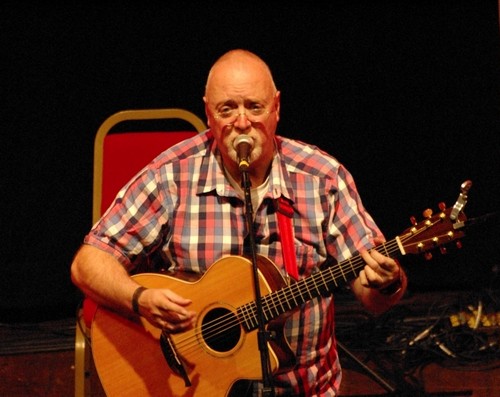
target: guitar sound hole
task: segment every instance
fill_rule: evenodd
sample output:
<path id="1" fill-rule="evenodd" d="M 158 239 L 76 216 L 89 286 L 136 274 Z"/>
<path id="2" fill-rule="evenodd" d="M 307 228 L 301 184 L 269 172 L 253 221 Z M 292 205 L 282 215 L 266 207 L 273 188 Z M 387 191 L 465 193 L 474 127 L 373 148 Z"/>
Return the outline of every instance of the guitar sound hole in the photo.
<path id="1" fill-rule="evenodd" d="M 241 330 L 236 316 L 229 310 L 222 308 L 219 308 L 209 311 L 203 319 L 201 328 L 203 337 L 208 346 L 214 350 L 220 352 L 227 352 L 234 348 L 237 344 L 240 338 Z"/>

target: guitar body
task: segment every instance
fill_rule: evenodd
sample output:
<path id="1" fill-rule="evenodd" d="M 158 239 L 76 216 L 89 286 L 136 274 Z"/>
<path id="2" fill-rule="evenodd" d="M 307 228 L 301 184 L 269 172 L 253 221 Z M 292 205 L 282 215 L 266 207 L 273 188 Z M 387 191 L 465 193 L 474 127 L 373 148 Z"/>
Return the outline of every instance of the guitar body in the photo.
<path id="1" fill-rule="evenodd" d="M 104 389 L 108 397 L 145 396 L 228 396 L 232 385 L 240 379 L 256 380 L 262 379 L 261 360 L 258 344 L 258 330 L 245 331 L 236 317 L 236 308 L 246 303 L 255 301 L 252 262 L 236 255 L 218 259 L 198 281 L 185 281 L 166 275 L 148 273 L 132 276 L 138 283 L 149 288 L 168 288 L 193 301 L 190 308 L 198 313 L 197 322 L 193 330 L 178 334 L 168 335 L 174 350 L 182 362 L 192 386 L 187 386 L 184 378 L 168 364 L 160 346 L 161 330 L 154 327 L 141 317 L 127 318 L 103 308 L 98 308 L 93 321 L 91 330 L 92 350 L 97 371 Z M 259 256 L 259 283 L 262 296 L 284 286 L 285 282 L 276 266 L 266 258 Z M 287 343 L 268 347 L 272 372 L 277 370 L 282 359 L 290 352 L 285 351 Z M 215 333 L 213 324 L 218 322 L 222 324 Z"/>

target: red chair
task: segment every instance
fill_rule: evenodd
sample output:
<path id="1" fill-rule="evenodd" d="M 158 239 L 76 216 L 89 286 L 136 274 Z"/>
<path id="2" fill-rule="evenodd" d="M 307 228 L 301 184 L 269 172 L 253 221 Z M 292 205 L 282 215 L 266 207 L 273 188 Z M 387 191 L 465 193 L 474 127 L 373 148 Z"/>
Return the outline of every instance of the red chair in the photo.
<path id="1" fill-rule="evenodd" d="M 171 109 L 157 109 L 131 110 L 121 111 L 112 115 L 103 122 L 97 132 L 94 143 L 93 202 L 92 223 L 96 222 L 108 207 L 122 186 L 159 153 L 171 146 L 203 131 L 207 128 L 201 118 L 186 110 L 173 108 Z M 92 390 L 98 386 L 93 384 L 96 377 L 91 376 L 93 372 L 93 365 L 90 346 L 90 327 L 97 305 L 91 300 L 85 297 L 81 308 L 78 312 L 75 340 L 75 397 L 88 397 L 92 395 Z"/>

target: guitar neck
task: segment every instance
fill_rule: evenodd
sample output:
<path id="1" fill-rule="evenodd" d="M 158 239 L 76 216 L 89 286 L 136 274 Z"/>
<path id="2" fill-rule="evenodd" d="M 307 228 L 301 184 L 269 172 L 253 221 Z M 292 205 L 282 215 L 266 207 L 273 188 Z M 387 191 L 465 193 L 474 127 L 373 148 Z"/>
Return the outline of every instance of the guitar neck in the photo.
<path id="1" fill-rule="evenodd" d="M 334 265 L 323 264 L 324 269 L 307 277 L 262 297 L 262 306 L 266 323 L 316 297 L 330 294 L 337 288 L 346 284 L 357 277 L 365 265 L 365 263 L 361 255 L 357 255 Z M 258 320 L 255 302 L 250 302 L 238 308 L 238 315 L 243 326 L 249 331 L 258 328 Z M 396 238 L 377 246 L 377 250 L 389 257 L 395 258 L 402 255 L 398 238 Z"/>

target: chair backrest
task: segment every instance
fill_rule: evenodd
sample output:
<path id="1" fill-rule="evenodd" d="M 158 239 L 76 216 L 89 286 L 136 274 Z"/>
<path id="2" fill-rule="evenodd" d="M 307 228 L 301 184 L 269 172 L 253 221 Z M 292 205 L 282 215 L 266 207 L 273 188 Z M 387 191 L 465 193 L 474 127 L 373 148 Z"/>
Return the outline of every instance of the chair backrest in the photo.
<path id="1" fill-rule="evenodd" d="M 110 116 L 102 123 L 96 135 L 94 145 L 93 203 L 93 223 L 95 223 L 109 206 L 121 187 L 141 169 L 162 151 L 183 140 L 202 132 L 207 128 L 202 120 L 193 113 L 183 109 L 173 108 L 165 109 L 145 109 L 121 111 Z M 122 128 L 128 124 L 128 129 Z M 132 125 L 135 129 L 129 129 Z"/>

